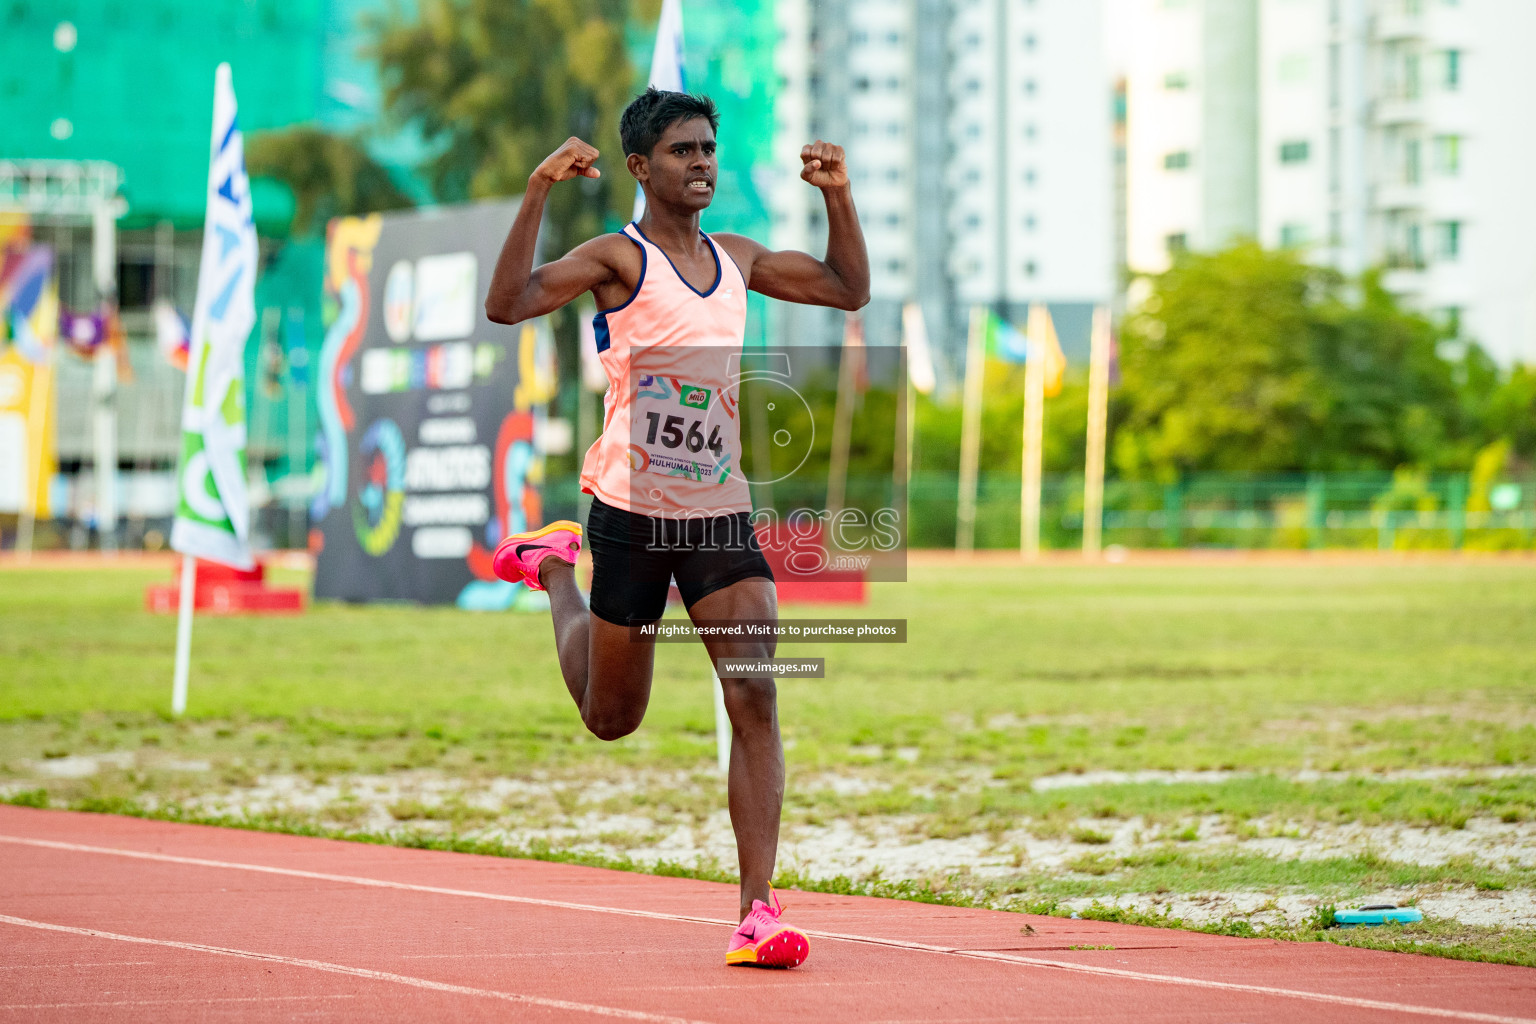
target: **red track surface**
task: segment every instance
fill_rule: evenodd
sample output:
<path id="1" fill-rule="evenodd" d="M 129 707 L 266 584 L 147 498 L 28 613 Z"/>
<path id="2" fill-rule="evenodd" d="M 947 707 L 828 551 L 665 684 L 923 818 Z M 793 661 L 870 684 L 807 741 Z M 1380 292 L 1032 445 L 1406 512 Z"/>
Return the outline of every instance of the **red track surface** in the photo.
<path id="1" fill-rule="evenodd" d="M 402 849 L 91 815 L 0 807 L 0 1021 L 437 1020 L 560 1020 L 890 1022 L 1092 1021 L 1097 1024 L 1428 1021 L 1536 1022 L 1536 971 L 1309 944 L 1292 944 L 860 898 L 788 892 L 789 919 L 812 934 L 812 955 L 806 966 L 788 973 L 725 967 L 722 956 L 734 921 L 734 887 L 554 864 Z"/>

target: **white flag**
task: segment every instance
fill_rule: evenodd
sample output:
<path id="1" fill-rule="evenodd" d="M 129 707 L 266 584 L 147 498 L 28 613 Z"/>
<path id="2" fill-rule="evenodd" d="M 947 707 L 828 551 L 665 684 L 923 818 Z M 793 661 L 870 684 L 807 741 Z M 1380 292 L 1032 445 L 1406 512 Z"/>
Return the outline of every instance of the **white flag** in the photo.
<path id="1" fill-rule="evenodd" d="M 597 348 L 596 330 L 593 322 L 595 314 L 591 305 L 585 303 L 578 307 L 580 363 L 582 384 L 588 390 L 594 392 L 604 392 L 608 385 L 607 376 Z"/>
<path id="2" fill-rule="evenodd" d="M 904 305 L 902 318 L 904 341 L 907 350 L 909 380 L 916 391 L 925 395 L 932 392 L 936 384 L 936 375 L 921 307 L 915 302 L 909 302 Z"/>
<path id="3" fill-rule="evenodd" d="M 659 90 L 678 92 L 686 91 L 684 63 L 684 44 L 681 0 L 663 0 L 661 9 L 648 84 Z M 637 182 L 633 218 L 637 222 L 645 210 L 644 192 Z"/>
<path id="4" fill-rule="evenodd" d="M 171 537 L 171 546 L 182 553 L 246 569 L 252 564 L 249 549 L 249 502 L 246 489 L 246 418 L 244 400 L 244 348 L 255 322 L 254 295 L 258 249 L 230 66 L 224 62 L 216 72 L 205 229 L 191 337 L 182 419 L 182 446 L 178 476 L 178 506 Z"/>

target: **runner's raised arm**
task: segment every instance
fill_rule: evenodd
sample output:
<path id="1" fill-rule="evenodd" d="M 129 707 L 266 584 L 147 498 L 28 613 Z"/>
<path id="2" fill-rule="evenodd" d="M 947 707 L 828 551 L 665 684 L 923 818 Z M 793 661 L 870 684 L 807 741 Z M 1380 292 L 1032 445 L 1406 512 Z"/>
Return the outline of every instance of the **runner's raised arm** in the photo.
<path id="1" fill-rule="evenodd" d="M 855 310 L 869 302 L 869 265 L 867 249 L 851 194 L 843 148 L 820 140 L 802 148 L 802 180 L 821 189 L 827 210 L 828 238 L 826 257 L 822 260 L 795 250 L 774 251 L 752 239 L 738 235 L 716 235 L 741 264 L 750 289 L 780 300 Z"/>
<path id="2" fill-rule="evenodd" d="M 576 247 L 566 257 L 533 269 L 536 244 L 546 199 L 552 185 L 580 176 L 598 178 L 601 172 L 594 165 L 600 151 L 574 136 L 540 164 L 530 176 L 528 187 L 497 262 L 486 300 L 486 313 L 491 322 L 511 324 L 552 312 L 587 291 L 613 278 L 615 269 L 603 257 L 612 250 L 611 238 L 600 237 Z"/>

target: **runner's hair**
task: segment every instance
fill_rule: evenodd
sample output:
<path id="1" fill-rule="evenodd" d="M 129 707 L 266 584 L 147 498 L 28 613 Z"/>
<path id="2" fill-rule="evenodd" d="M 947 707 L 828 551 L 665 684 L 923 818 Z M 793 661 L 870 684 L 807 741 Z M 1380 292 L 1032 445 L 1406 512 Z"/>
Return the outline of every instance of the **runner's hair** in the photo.
<path id="1" fill-rule="evenodd" d="M 717 107 L 709 97 L 680 92 L 664 91 L 649 86 L 646 91 L 630 103 L 622 113 L 620 121 L 620 135 L 625 155 L 640 154 L 649 157 L 667 128 L 678 122 L 700 118 L 707 120 L 713 132 L 718 132 L 719 116 Z"/>

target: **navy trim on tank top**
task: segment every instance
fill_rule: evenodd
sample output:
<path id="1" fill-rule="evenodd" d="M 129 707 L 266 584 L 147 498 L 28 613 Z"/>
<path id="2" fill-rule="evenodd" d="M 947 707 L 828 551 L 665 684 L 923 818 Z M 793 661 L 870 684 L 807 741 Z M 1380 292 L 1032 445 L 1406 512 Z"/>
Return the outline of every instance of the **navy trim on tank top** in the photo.
<path id="1" fill-rule="evenodd" d="M 606 318 L 607 314 L 618 312 L 632 303 L 639 296 L 646 274 L 648 257 L 645 246 L 639 241 L 623 231 L 619 232 L 639 249 L 642 260 L 641 271 L 633 290 L 629 297 L 619 305 L 598 311 L 592 321 L 594 332 L 595 346 L 598 354 L 610 349 L 611 341 L 610 333 Z"/>
<path id="2" fill-rule="evenodd" d="M 648 260 L 648 256 L 645 246 L 639 241 L 621 230 L 620 234 L 639 248 L 642 261 L 641 271 L 633 290 L 629 297 L 622 303 L 616 306 L 597 311 L 599 315 L 616 312 L 625 308 L 633 302 L 639 295 L 646 275 Z"/>
<path id="3" fill-rule="evenodd" d="M 632 227 L 650 244 L 658 249 L 671 266 L 679 280 L 692 291 L 701 297 L 707 298 L 717 289 L 723 276 L 723 269 L 719 255 L 712 240 L 701 230 L 700 235 L 709 246 L 712 256 L 716 264 L 716 274 L 713 282 L 707 290 L 702 292 L 693 286 L 680 272 L 666 251 L 646 236 L 643 230 L 639 228 L 638 222 L 632 222 Z"/>

